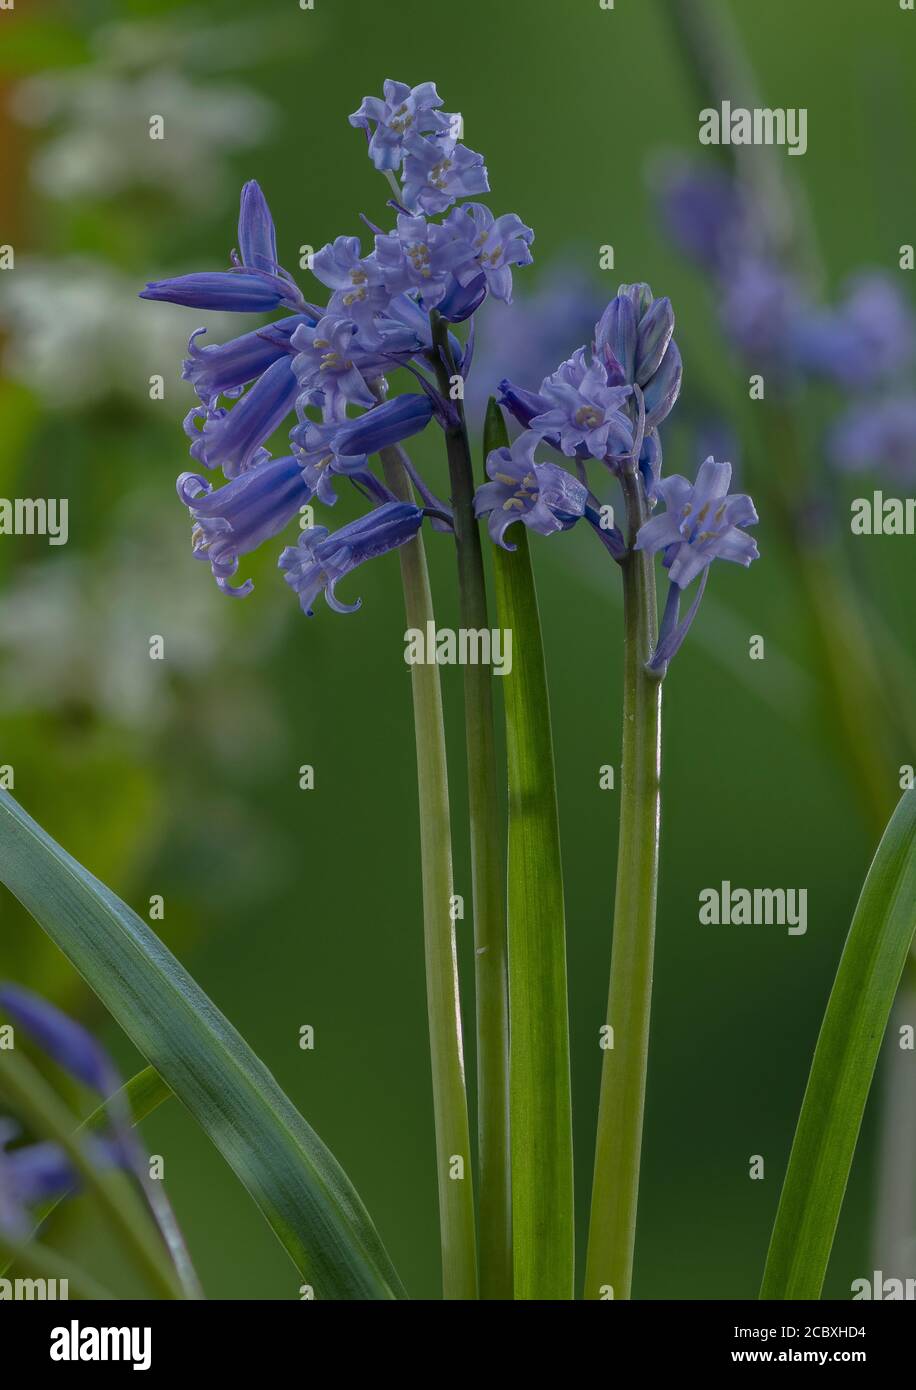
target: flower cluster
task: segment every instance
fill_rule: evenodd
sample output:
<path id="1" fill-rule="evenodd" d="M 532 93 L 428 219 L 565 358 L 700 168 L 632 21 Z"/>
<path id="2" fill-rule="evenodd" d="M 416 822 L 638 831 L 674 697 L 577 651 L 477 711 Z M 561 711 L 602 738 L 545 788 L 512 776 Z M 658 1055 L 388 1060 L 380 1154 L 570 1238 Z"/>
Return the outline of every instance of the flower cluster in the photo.
<path id="1" fill-rule="evenodd" d="M 367 97 L 349 120 L 366 134 L 370 159 L 391 183 L 395 225 L 389 231 L 369 223 L 374 244 L 366 251 L 358 236 L 340 236 L 312 256 L 309 269 L 328 295 L 321 306 L 309 302 L 278 258 L 274 221 L 257 182 L 242 188 L 237 250 L 228 269 L 151 282 L 140 297 L 223 312 L 282 313 L 282 317 L 224 344 L 204 344 L 202 328 L 192 334 L 182 374 L 200 400 L 184 420 L 193 460 L 207 470 L 220 470 L 227 483 L 215 489 L 197 471 L 181 474 L 177 493 L 192 515 L 194 555 L 208 561 L 220 589 L 239 597 L 251 592 L 252 583 L 232 584 L 241 557 L 282 532 L 313 498 L 331 506 L 337 499 L 333 478 L 345 477 L 374 505 L 373 513 L 329 536 L 323 527 L 304 532 L 297 547 L 284 550 L 279 563 L 308 614 L 318 591 L 339 611 L 353 611 L 334 597 L 334 584 L 357 563 L 405 543 L 431 510 L 439 526 L 448 525 L 448 511 L 412 472 L 422 506 L 407 517 L 368 462 L 377 451 L 400 444 L 434 420 L 447 427 L 456 410 L 433 381 L 444 361 L 436 324 L 468 321 L 488 297 L 510 303 L 513 267 L 530 264 L 533 232 L 513 213 L 496 216 L 483 203 L 458 201 L 490 189 L 483 158 L 460 143 L 462 118 L 444 112 L 434 85 L 385 82 L 383 98 Z M 388 375 L 399 367 L 410 371 L 422 390 L 388 399 Z M 472 354 L 448 331 L 448 366 L 466 376 Z M 287 454 L 273 459 L 267 441 L 295 413 Z"/>
<path id="2" fill-rule="evenodd" d="M 827 454 L 839 467 L 861 469 L 883 463 L 894 477 L 910 480 L 916 476 L 916 400 L 908 379 L 916 351 L 916 327 L 910 307 L 888 275 L 873 271 L 859 272 L 846 283 L 836 305 L 819 304 L 801 278 L 789 270 L 743 187 L 725 173 L 686 161 L 667 165 L 658 182 L 661 215 L 673 240 L 712 280 L 723 330 L 744 358 L 783 390 L 804 382 L 826 382 L 852 398 L 827 439 Z"/>
<path id="3" fill-rule="evenodd" d="M 622 563 L 630 553 L 626 540 L 590 488 L 587 470 L 591 461 L 599 461 L 612 476 L 637 478 L 648 511 L 663 500 L 665 511 L 642 522 L 632 548 L 652 554 L 661 550 L 670 581 L 669 600 L 649 669 L 660 675 L 682 642 L 697 610 L 711 561 L 719 557 L 747 565 L 758 555 L 755 543 L 740 527 L 758 521 L 752 502 L 744 494 L 728 495 L 732 466 L 709 458 L 700 468 L 695 486 L 679 475 L 663 478 L 659 428 L 677 402 L 682 378 L 681 357 L 673 338 L 675 316 L 668 298 L 656 299 L 646 284 L 622 285 L 597 324 L 589 352 L 583 346 L 544 379 L 537 393 L 504 379 L 499 400 L 525 429 L 510 447 L 493 450 L 487 461 L 488 483 L 479 488 L 475 501 L 476 515 L 487 518 L 491 538 L 506 549 L 514 549 L 506 534 L 515 521 L 542 535 L 569 529 L 584 518 L 614 558 Z M 559 465 L 536 458 L 540 446 L 549 446 L 576 462 L 577 478 Z M 679 620 L 680 594 L 698 577 L 701 583 L 686 619 Z"/>

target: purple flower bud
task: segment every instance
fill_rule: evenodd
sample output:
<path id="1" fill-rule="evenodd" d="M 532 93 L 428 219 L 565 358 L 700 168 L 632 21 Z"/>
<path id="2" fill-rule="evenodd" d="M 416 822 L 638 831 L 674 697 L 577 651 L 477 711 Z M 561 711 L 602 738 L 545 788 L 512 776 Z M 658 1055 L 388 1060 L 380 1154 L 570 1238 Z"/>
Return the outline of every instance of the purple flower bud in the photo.
<path id="1" fill-rule="evenodd" d="M 231 399 L 239 395 L 242 388 L 263 374 L 274 363 L 291 352 L 290 338 L 301 323 L 310 324 L 314 322 L 308 315 L 293 315 L 269 325 L 269 331 L 260 328 L 223 344 L 197 345 L 196 339 L 206 332 L 205 328 L 198 329 L 191 335 L 188 345 L 188 357 L 183 364 L 182 379 L 190 381 L 203 404 L 212 407 L 221 394 Z"/>
<path id="2" fill-rule="evenodd" d="M 272 274 L 278 269 L 275 229 L 273 219 L 261 188 L 256 181 L 252 180 L 243 186 L 240 199 L 240 213 L 238 227 L 239 251 L 244 265 Z"/>

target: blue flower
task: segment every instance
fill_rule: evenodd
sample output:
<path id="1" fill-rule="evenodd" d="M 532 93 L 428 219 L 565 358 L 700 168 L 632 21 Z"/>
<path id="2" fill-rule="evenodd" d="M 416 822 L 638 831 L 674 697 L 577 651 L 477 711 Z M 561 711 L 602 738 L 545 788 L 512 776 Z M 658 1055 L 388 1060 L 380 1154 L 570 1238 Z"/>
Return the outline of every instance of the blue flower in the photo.
<path id="1" fill-rule="evenodd" d="M 410 212 L 419 210 L 428 215 L 441 214 L 460 198 L 490 190 L 483 157 L 448 136 L 438 135 L 433 137 L 413 136 L 405 144 L 404 179 L 401 200 Z"/>
<path id="2" fill-rule="evenodd" d="M 831 433 L 828 443 L 828 452 L 832 462 L 839 468 L 850 471 L 880 470 L 887 476 L 908 486 L 916 482 L 916 394 L 899 394 L 882 399 L 857 402 L 843 414 Z"/>
<path id="3" fill-rule="evenodd" d="M 370 329 L 349 319 L 327 315 L 314 326 L 302 324 L 293 335 L 292 345 L 296 352 L 292 365 L 302 397 L 302 403 L 323 406 L 327 417 L 344 420 L 348 403 L 369 409 L 377 403 L 377 394 L 372 385 L 381 381 L 385 373 L 400 362 L 409 360 L 421 346 L 421 341 L 412 327 L 395 319 L 386 318 L 377 321 Z"/>
<path id="4" fill-rule="evenodd" d="M 795 328 L 795 354 L 803 370 L 833 381 L 842 387 L 869 387 L 904 374 L 912 362 L 916 340 L 912 313 L 905 299 L 887 276 L 879 273 L 865 273 L 853 278 L 838 308 L 812 312 L 802 316 Z"/>
<path id="5" fill-rule="evenodd" d="M 192 539 L 194 558 L 208 561 L 218 586 L 232 597 L 246 597 L 254 587 L 250 579 L 237 587 L 228 582 L 237 572 L 241 555 L 249 553 L 281 532 L 312 496 L 313 490 L 304 479 L 301 463 L 296 457 L 287 456 L 259 464 L 215 491 L 203 477 L 190 472 L 180 475 L 177 484 L 178 497 L 189 509 L 193 524 Z"/>
<path id="6" fill-rule="evenodd" d="M 285 353 L 282 358 L 274 362 L 238 400 L 232 409 L 193 407 L 184 420 L 185 433 L 192 440 L 190 451 L 192 457 L 209 469 L 221 468 L 227 478 L 234 478 L 270 457 L 263 443 L 282 423 L 294 406 L 299 389 L 291 357 Z M 307 324 L 301 324 L 295 334 L 307 330 Z M 202 419 L 203 427 L 197 428 Z"/>
<path id="7" fill-rule="evenodd" d="M 645 405 L 645 430 L 651 430 L 657 427 L 671 411 L 680 393 L 682 370 L 680 354 L 673 340 L 674 316 L 669 298 L 655 299 L 648 284 L 620 285 L 617 297 L 610 302 L 596 327 L 592 356 L 605 364 L 611 385 L 632 384 L 641 387 Z"/>
<path id="8" fill-rule="evenodd" d="M 603 460 L 609 453 L 626 453 L 633 449 L 632 425 L 622 408 L 632 394 L 631 386 L 609 386 L 607 370 L 601 362 L 586 362 L 585 348 L 580 348 L 550 376 L 543 381 L 539 394 L 547 403 L 547 409 L 531 420 L 530 429 L 557 442 L 560 450 L 569 457 L 584 455 Z"/>
<path id="9" fill-rule="evenodd" d="M 6 984 L 0 986 L 0 1009 L 56 1063 L 107 1100 L 114 1095 L 121 1084 L 118 1074 L 104 1050 L 85 1029 L 46 1001 L 22 987 Z M 31 1228 L 27 1207 L 50 1198 L 61 1196 L 80 1185 L 67 1155 L 56 1144 L 43 1142 L 8 1148 L 9 1143 L 18 1136 L 18 1126 L 0 1117 L 0 1229 L 16 1240 L 27 1236 Z M 127 1165 L 121 1141 L 95 1138 L 89 1144 L 90 1155 L 100 1166 Z"/>
<path id="10" fill-rule="evenodd" d="M 0 987 L 0 1008 L 50 1057 L 79 1080 L 101 1095 L 106 1097 L 115 1091 L 120 1084 L 116 1070 L 104 1050 L 87 1030 L 39 996 L 19 986 L 5 984 Z"/>
<path id="11" fill-rule="evenodd" d="M 677 474 L 659 480 L 656 491 L 665 503 L 666 511 L 648 520 L 637 533 L 636 548 L 652 553 L 662 550 L 671 582 L 683 591 L 717 557 L 747 566 L 758 557 L 757 543 L 739 527 L 758 523 L 758 517 L 751 499 L 743 494 L 728 495 L 732 469 L 728 462 L 716 462 L 711 456 L 700 467 L 695 485 Z"/>
<path id="12" fill-rule="evenodd" d="M 534 260 L 529 249 L 535 235 L 514 212 L 497 217 L 484 204 L 470 203 L 452 210 L 444 224 L 453 234 L 465 253 L 455 272 L 458 282 L 467 288 L 482 273 L 490 293 L 498 300 L 511 304 L 512 290 L 511 266 L 527 266 Z"/>
<path id="13" fill-rule="evenodd" d="M 241 394 L 243 387 L 258 378 L 272 365 L 290 352 L 290 340 L 298 325 L 315 323 L 311 316 L 299 314 L 283 318 L 263 329 L 255 330 L 223 344 L 197 345 L 196 339 L 206 332 L 205 328 L 196 329 L 188 341 L 188 355 L 183 364 L 182 379 L 190 381 L 202 403 L 212 408 L 221 394 L 232 400 Z"/>
<path id="14" fill-rule="evenodd" d="M 509 526 L 518 520 L 538 534 L 547 535 L 568 529 L 584 515 L 589 496 L 587 487 L 558 465 L 536 462 L 534 455 L 542 440 L 538 432 L 526 431 L 515 440 L 510 448 L 502 448 L 492 451 L 487 459 L 486 470 L 491 481 L 478 489 L 475 498 L 475 516 L 488 516 L 488 528 L 491 540 L 508 550 L 516 549 L 503 538 Z"/>
<path id="15" fill-rule="evenodd" d="M 334 292 L 327 308 L 327 315 L 336 315 L 363 323 L 371 323 L 374 316 L 386 309 L 392 296 L 385 286 L 383 273 L 374 255 L 363 257 L 359 237 L 340 236 L 316 253 L 312 260 L 312 270 L 318 280 Z"/>
<path id="16" fill-rule="evenodd" d="M 356 418 L 341 422 L 333 419 L 319 424 L 307 419 L 291 431 L 291 440 L 302 465 L 303 475 L 322 503 L 332 506 L 336 499 L 329 475 L 342 474 L 357 478 L 365 484 L 368 480 L 363 477 L 368 468 L 368 457 L 382 449 L 401 442 L 423 430 L 433 416 L 433 403 L 427 395 L 405 394 L 377 406 Z"/>
<path id="17" fill-rule="evenodd" d="M 309 616 L 314 616 L 313 604 L 318 594 L 324 592 L 326 601 L 331 608 L 340 613 L 352 613 L 361 606 L 361 598 L 348 606 L 336 597 L 336 585 L 352 570 L 364 562 L 405 544 L 417 535 L 423 519 L 424 511 L 409 502 L 386 502 L 366 515 L 332 533 L 326 527 L 314 527 L 302 533 L 297 546 L 289 547 L 282 552 L 279 563 L 287 582 L 299 596 L 302 609 Z"/>
<path id="18" fill-rule="evenodd" d="M 149 283 L 140 294 L 141 298 L 212 310 L 235 312 L 267 312 L 285 305 L 297 313 L 305 310 L 306 306 L 300 291 L 290 275 L 277 264 L 273 222 L 261 188 L 252 180 L 242 190 L 238 232 L 241 257 L 228 271 L 196 273 Z"/>
<path id="19" fill-rule="evenodd" d="M 386 286 L 393 294 L 408 290 L 418 290 L 421 305 L 427 312 L 438 306 L 454 284 L 454 272 L 468 264 L 470 252 L 466 242 L 459 239 L 448 224 L 428 223 L 424 217 L 399 214 L 396 231 L 375 237 L 376 259 Z"/>
<path id="20" fill-rule="evenodd" d="M 409 85 L 389 79 L 383 85 L 383 98 L 365 97 L 359 109 L 349 117 L 350 124 L 371 133 L 369 153 L 375 168 L 385 173 L 399 168 L 402 160 L 404 142 L 407 137 L 432 131 L 449 130 L 449 118 L 437 110 L 443 105 L 433 82 L 427 82 L 411 89 Z"/>

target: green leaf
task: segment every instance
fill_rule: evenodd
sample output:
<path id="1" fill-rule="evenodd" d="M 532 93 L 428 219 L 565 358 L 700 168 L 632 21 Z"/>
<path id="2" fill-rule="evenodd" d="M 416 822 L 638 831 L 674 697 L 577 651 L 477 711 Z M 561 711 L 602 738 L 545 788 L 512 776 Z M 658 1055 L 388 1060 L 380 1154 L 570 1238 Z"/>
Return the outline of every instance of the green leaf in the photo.
<path id="1" fill-rule="evenodd" d="M 321 1298 L 380 1299 L 403 1296 L 402 1286 L 363 1204 L 343 1170 L 245 1042 L 143 920 L 54 842 L 5 791 L 0 794 L 0 878 L 67 956 L 164 1081 L 193 1114 L 251 1194 L 304 1279 Z"/>
<path id="2" fill-rule="evenodd" d="M 905 792 L 886 830 L 866 878 L 844 949 L 817 1043 L 773 1231 L 760 1294 L 761 1299 L 815 1299 L 820 1297 L 868 1094 L 895 997 L 916 927 L 916 790 Z"/>
<path id="3" fill-rule="evenodd" d="M 505 701 L 509 785 L 508 898 L 512 1192 L 515 1298 L 520 1299 L 568 1299 L 573 1298 L 574 1260 L 573 1166 L 564 897 L 553 751 L 544 651 L 526 528 L 520 524 L 510 529 L 515 552 L 492 548 L 500 625 L 512 633 L 512 667 L 501 680 Z M 486 417 L 485 453 L 508 443 L 503 416 L 492 399 Z"/>

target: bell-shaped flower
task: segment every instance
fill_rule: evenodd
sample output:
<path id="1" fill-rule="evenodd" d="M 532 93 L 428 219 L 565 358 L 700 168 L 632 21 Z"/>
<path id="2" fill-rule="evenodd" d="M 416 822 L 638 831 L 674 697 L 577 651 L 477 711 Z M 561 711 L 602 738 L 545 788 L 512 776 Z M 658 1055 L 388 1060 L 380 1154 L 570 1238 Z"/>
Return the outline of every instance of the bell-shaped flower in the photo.
<path id="1" fill-rule="evenodd" d="M 505 540 L 505 532 L 516 520 L 543 536 L 567 530 L 584 515 L 589 496 L 587 487 L 559 465 L 535 461 L 535 452 L 543 440 L 537 432 L 527 431 L 516 439 L 509 448 L 503 447 L 490 452 L 485 469 L 491 481 L 478 488 L 474 502 L 475 516 L 488 518 L 488 528 L 491 539 L 505 549 L 513 551 L 516 547 Z"/>
<path id="2" fill-rule="evenodd" d="M 384 173 L 400 168 L 405 140 L 411 136 L 432 131 L 443 131 L 449 128 L 449 118 L 438 111 L 442 104 L 434 83 L 428 81 L 413 88 L 406 84 L 389 79 L 383 85 L 383 98 L 365 97 L 359 109 L 349 116 L 350 125 L 370 133 L 369 154 L 375 168 Z"/>
<path id="3" fill-rule="evenodd" d="M 298 595 L 303 612 L 314 617 L 314 603 L 319 593 L 324 592 L 326 601 L 333 610 L 342 613 L 352 613 L 361 606 L 361 598 L 348 605 L 336 597 L 336 585 L 357 566 L 405 544 L 417 535 L 423 520 L 423 510 L 408 502 L 385 502 L 366 515 L 334 532 L 320 526 L 303 531 L 297 546 L 285 548 L 278 562 L 287 582 Z"/>

